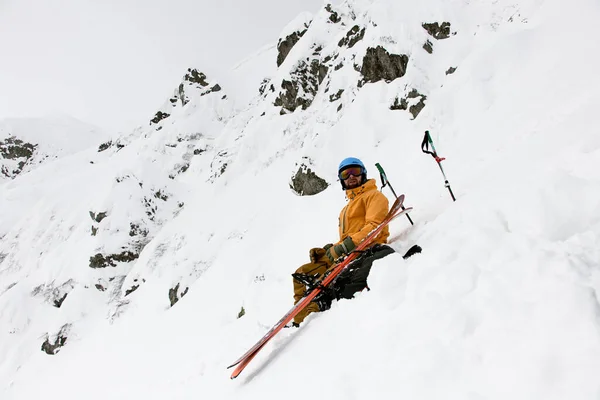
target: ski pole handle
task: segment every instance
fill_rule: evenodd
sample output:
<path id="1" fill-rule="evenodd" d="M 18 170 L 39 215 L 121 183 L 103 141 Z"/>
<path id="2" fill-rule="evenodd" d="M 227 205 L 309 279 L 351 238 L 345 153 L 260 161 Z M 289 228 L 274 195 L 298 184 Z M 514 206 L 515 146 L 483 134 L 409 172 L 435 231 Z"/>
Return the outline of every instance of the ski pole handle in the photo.
<path id="1" fill-rule="evenodd" d="M 421 148 L 424 153 L 432 155 L 439 167 L 443 175 L 445 182 L 445 187 L 447 187 L 453 200 L 453 201 L 457 201 L 453 193 L 441 163 L 445 159 L 438 156 L 432 140 L 430 134 L 428 130 L 426 130 L 423 140 L 421 144 Z M 431 146 L 432 151 L 429 150 L 429 146 Z"/>

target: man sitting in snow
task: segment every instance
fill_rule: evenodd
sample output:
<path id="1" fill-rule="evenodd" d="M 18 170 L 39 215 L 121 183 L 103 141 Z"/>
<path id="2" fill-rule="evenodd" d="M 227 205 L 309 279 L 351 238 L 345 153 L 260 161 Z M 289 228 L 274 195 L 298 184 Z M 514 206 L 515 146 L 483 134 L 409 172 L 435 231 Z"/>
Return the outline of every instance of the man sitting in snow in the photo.
<path id="1" fill-rule="evenodd" d="M 309 253 L 311 262 L 303 265 L 293 274 L 294 294 L 295 303 L 299 302 L 305 295 L 307 286 L 312 286 L 322 278 L 334 265 L 337 260 L 351 253 L 362 240 L 383 221 L 389 210 L 389 203 L 387 198 L 378 190 L 374 179 L 367 179 L 367 171 L 362 161 L 356 158 L 351 157 L 343 160 L 339 165 L 338 174 L 342 187 L 345 191 L 349 203 L 340 211 L 339 222 L 339 229 L 340 239 L 336 244 L 328 244 L 321 248 L 312 248 Z M 310 304 L 294 317 L 293 326 L 297 327 L 310 313 L 329 309 L 334 298 L 352 298 L 355 293 L 367 287 L 367 277 L 370 271 L 373 261 L 394 252 L 392 248 L 386 245 L 389 232 L 387 225 L 374 240 L 372 246 L 353 262 L 339 276 L 332 287 L 318 295 Z M 407 257 L 421 250 L 418 246 L 413 246 L 405 256 Z"/>

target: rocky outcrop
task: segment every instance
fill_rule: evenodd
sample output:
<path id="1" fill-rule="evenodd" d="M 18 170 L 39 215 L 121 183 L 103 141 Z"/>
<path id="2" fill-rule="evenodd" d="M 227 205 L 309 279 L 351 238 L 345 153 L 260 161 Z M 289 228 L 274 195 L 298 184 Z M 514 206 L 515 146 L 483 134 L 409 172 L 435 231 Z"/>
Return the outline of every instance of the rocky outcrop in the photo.
<path id="1" fill-rule="evenodd" d="M 201 96 L 207 95 L 211 93 L 218 92 L 222 90 L 219 84 L 215 83 L 210 83 L 204 73 L 192 68 L 188 68 L 187 72 L 184 76 L 180 84 L 175 91 L 173 95 L 163 107 L 157 111 L 155 115 L 150 121 L 150 125 L 156 125 L 168 118 L 172 115 L 172 109 L 178 107 L 182 107 L 188 104 L 193 94 Z"/>
<path id="2" fill-rule="evenodd" d="M 99 145 L 98 152 L 102 152 L 114 146 L 115 147 L 119 150 L 126 146 L 118 141 L 113 143 L 113 141 L 109 141 Z"/>
<path id="3" fill-rule="evenodd" d="M 363 26 L 362 30 L 358 25 L 354 25 L 347 33 L 346 36 L 339 41 L 338 44 L 339 47 L 347 46 L 348 48 L 352 48 L 356 43 L 364 38 L 365 33 L 365 29 Z"/>
<path id="4" fill-rule="evenodd" d="M 11 136 L 0 142 L 0 160 L 3 159 L 12 161 L 13 162 L 1 165 L 0 173 L 6 177 L 12 179 L 22 172 L 24 167 L 32 158 L 37 147 L 37 144 L 27 143 L 13 136 Z"/>
<path id="5" fill-rule="evenodd" d="M 179 283 L 173 288 L 169 289 L 169 293 L 168 294 L 171 307 L 175 305 L 178 301 L 186 295 L 189 289 L 189 287 L 185 287 L 187 288 L 179 295 L 179 289 L 180 285 Z"/>
<path id="6" fill-rule="evenodd" d="M 436 22 L 434 23 L 423 23 L 422 26 L 429 34 L 437 40 L 440 40 L 449 38 L 451 34 L 450 28 L 451 24 L 448 22 L 444 22 L 440 23 Z"/>
<path id="7" fill-rule="evenodd" d="M 54 355 L 58 353 L 60 349 L 65 345 L 67 340 L 67 336 L 70 330 L 71 326 L 70 324 L 66 324 L 61 327 L 59 332 L 54 336 L 53 340 L 50 339 L 50 335 L 46 335 L 45 341 L 42 343 L 41 350 L 45 352 L 46 354 L 50 355 Z"/>
<path id="8" fill-rule="evenodd" d="M 456 33 L 451 33 L 450 26 L 452 25 L 448 22 L 443 22 L 441 23 L 435 22 L 433 23 L 423 23 L 422 26 L 433 38 L 437 40 L 441 40 L 446 39 L 455 34 Z M 430 55 L 433 51 L 433 43 L 428 39 L 423 46 L 423 47 Z"/>
<path id="9" fill-rule="evenodd" d="M 277 45 L 278 54 L 277 59 L 277 65 L 278 67 L 284 62 L 288 55 L 291 50 L 294 46 L 306 32 L 308 27 L 305 24 L 305 29 L 298 31 L 294 32 L 287 36 L 283 39 L 280 39 Z"/>
<path id="10" fill-rule="evenodd" d="M 89 211 L 90 216 L 94 222 L 100 223 L 103 219 L 107 217 L 107 212 L 101 212 L 97 213 L 97 214 L 92 211 Z"/>
<path id="11" fill-rule="evenodd" d="M 37 286 L 32 290 L 31 295 L 34 296 L 41 297 L 48 303 L 57 308 L 60 308 L 70 292 L 75 288 L 75 280 L 70 279 L 65 282 L 61 284 L 57 285 L 53 282 Z"/>
<path id="12" fill-rule="evenodd" d="M 345 89 L 340 89 L 334 94 L 330 95 L 329 100 L 330 102 L 334 102 L 340 99 L 342 94 L 343 94 L 344 90 Z"/>
<path id="13" fill-rule="evenodd" d="M 325 10 L 330 14 L 328 20 L 331 23 L 338 23 L 342 20 L 341 19 L 339 15 L 333 8 L 331 4 L 327 4 L 325 7 Z"/>
<path id="14" fill-rule="evenodd" d="M 412 89 L 407 95 L 407 96 L 401 99 L 397 97 L 394 102 L 390 107 L 391 110 L 407 110 L 411 113 L 413 117 L 412 119 L 415 119 L 425 106 L 425 101 L 427 98 L 427 96 L 420 94 L 416 89 Z M 419 99 L 418 102 L 412 101 L 414 99 Z"/>
<path id="15" fill-rule="evenodd" d="M 116 262 L 122 262 L 127 263 L 136 260 L 140 255 L 129 251 L 124 251 L 117 254 L 111 254 L 106 256 L 100 253 L 98 253 L 90 258 L 89 267 L 94 269 L 99 268 L 116 267 Z"/>
<path id="16" fill-rule="evenodd" d="M 363 60 L 362 66 L 360 72 L 362 73 L 364 82 L 368 83 L 372 83 L 384 80 L 390 82 L 405 75 L 409 57 L 406 55 L 391 54 L 381 46 L 377 46 L 376 48 L 368 48 Z"/>
<path id="17" fill-rule="evenodd" d="M 281 114 L 295 111 L 299 107 L 305 110 L 311 105 L 318 90 L 328 72 L 329 67 L 321 63 L 320 59 L 315 58 L 310 61 L 300 61 L 296 68 L 291 72 L 289 80 L 283 80 L 281 84 L 281 90 L 278 96 L 275 100 L 274 105 L 282 107 Z"/>
<path id="18" fill-rule="evenodd" d="M 124 296 L 126 297 L 130 294 L 137 290 L 138 289 L 140 285 L 138 284 L 136 285 L 134 285 L 130 288 L 126 290 Z"/>
<path id="19" fill-rule="evenodd" d="M 170 115 L 170 114 L 160 111 L 158 111 L 155 115 L 150 121 L 151 124 L 157 124 L 161 121 L 169 117 Z"/>
<path id="20" fill-rule="evenodd" d="M 326 181 L 315 174 L 305 163 L 302 162 L 298 170 L 291 180 L 290 187 L 295 193 L 301 196 L 308 196 L 317 194 L 325 190 L 329 185 Z"/>
<path id="21" fill-rule="evenodd" d="M 450 67 L 446 72 L 445 74 L 447 75 L 452 74 L 455 72 L 457 68 L 455 67 Z"/>
<path id="22" fill-rule="evenodd" d="M 433 52 L 433 43 L 429 40 L 427 40 L 423 46 L 423 50 L 424 49 L 430 54 L 434 53 Z"/>

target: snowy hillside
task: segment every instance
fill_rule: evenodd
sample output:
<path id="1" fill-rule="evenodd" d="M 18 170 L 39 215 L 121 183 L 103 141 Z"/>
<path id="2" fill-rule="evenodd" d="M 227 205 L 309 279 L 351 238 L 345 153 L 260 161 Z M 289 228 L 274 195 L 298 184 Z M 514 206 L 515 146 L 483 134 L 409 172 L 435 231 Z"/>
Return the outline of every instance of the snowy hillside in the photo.
<path id="1" fill-rule="evenodd" d="M 174 92 L 133 132 L 39 166 L 0 186 L 0 394 L 2 399 L 201 398 L 273 398 L 550 399 L 599 399 L 600 393 L 600 119 L 595 111 L 600 105 L 599 57 L 591 51 L 600 45 L 594 23 L 600 16 L 600 6 L 592 1 L 525 0 L 509 2 L 349 0 L 291 20 L 275 44 L 242 61 L 222 83 L 191 66 Z M 282 331 L 234 382 L 225 368 L 266 332 L 292 305 L 291 273 L 308 259 L 308 249 L 337 240 L 337 215 L 346 202 L 335 173 L 340 159 L 359 156 L 379 183 L 374 163 L 382 163 L 396 191 L 405 194 L 415 226 L 402 217 L 391 224 L 391 245 L 399 252 L 375 263 L 369 279 L 370 291 L 334 304 L 329 312 L 310 316 L 299 329 Z M 419 148 L 425 129 L 430 131 L 457 199 L 452 202 L 436 162 Z M 325 190 L 310 196 L 297 183 L 315 173 Z M 418 242 L 424 253 L 403 261 L 403 250 Z"/>

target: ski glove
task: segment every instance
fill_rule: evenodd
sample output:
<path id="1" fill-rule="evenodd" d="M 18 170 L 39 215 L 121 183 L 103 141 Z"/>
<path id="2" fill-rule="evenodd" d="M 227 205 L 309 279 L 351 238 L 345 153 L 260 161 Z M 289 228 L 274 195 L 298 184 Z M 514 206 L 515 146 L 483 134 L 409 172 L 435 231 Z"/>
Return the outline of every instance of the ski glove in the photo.
<path id="1" fill-rule="evenodd" d="M 335 245 L 328 247 L 326 251 L 327 256 L 332 263 L 336 260 L 342 256 L 349 254 L 356 247 L 351 238 L 348 237 L 341 242 Z"/>
<path id="2" fill-rule="evenodd" d="M 413 245 L 405 254 L 402 259 L 406 259 L 417 253 L 421 253 L 422 249 L 419 245 Z"/>
<path id="3" fill-rule="evenodd" d="M 326 253 L 326 249 L 324 248 L 312 248 L 309 252 L 310 261 L 315 264 L 323 261 L 322 258 L 325 257 Z"/>

